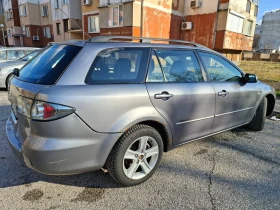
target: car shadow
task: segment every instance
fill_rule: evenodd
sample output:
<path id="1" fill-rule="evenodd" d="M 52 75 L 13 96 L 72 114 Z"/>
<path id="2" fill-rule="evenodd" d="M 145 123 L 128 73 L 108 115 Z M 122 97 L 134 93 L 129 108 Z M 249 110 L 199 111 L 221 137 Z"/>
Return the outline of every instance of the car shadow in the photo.
<path id="1" fill-rule="evenodd" d="M 5 88 L 0 88 L 0 91 L 7 91 L 7 89 Z"/>

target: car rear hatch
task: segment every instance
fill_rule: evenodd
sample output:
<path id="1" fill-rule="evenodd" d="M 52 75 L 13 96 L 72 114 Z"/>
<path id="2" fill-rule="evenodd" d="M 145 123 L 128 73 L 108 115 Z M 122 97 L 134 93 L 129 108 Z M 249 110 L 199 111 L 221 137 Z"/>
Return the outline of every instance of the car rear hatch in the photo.
<path id="1" fill-rule="evenodd" d="M 8 96 L 11 103 L 12 113 L 12 122 L 15 135 L 21 143 L 29 136 L 32 130 L 32 119 L 34 119 L 33 109 L 35 106 L 35 111 L 40 112 L 44 114 L 44 108 L 49 109 L 56 109 L 55 105 L 52 106 L 40 101 L 35 100 L 36 95 L 41 91 L 51 86 L 53 86 L 70 64 L 72 61 L 82 48 L 81 46 L 54 44 L 56 45 L 49 46 L 42 50 L 21 69 L 18 76 L 16 76 L 12 79 Z M 36 120 L 40 119 L 42 118 L 36 118 Z"/>
<path id="2" fill-rule="evenodd" d="M 22 142 L 24 141 L 29 134 L 30 128 L 30 119 L 21 114 L 17 112 L 17 107 L 20 106 L 20 102 L 23 98 L 34 99 L 37 93 L 44 89 L 49 87 L 51 85 L 45 85 L 28 83 L 15 78 L 14 78 L 11 83 L 11 84 L 8 96 L 11 103 L 12 114 L 11 116 L 15 134 L 18 139 Z"/>

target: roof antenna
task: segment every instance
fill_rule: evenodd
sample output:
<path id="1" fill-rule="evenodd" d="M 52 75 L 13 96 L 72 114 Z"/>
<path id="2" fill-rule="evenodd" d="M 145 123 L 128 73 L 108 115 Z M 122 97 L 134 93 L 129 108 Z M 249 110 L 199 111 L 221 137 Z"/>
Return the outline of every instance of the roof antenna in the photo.
<path id="1" fill-rule="evenodd" d="M 88 33 L 85 32 L 76 22 L 71 19 L 71 20 L 77 27 L 83 31 L 83 33 L 85 33 L 88 37 L 90 40 L 91 38 Z M 69 18 L 67 19 L 70 19 L 68 15 L 60 8 L 59 8 L 62 13 L 67 17 Z"/>

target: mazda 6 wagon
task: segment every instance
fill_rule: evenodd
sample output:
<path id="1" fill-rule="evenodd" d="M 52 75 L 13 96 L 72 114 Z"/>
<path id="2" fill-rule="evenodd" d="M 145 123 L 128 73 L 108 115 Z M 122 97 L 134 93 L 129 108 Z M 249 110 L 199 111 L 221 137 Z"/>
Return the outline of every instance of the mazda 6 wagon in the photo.
<path id="1" fill-rule="evenodd" d="M 195 43 L 172 40 L 160 40 L 161 44 L 151 43 L 156 39 L 142 38 L 133 38 L 129 41 L 121 37 L 97 37 L 87 41 L 72 41 L 52 44 L 41 51 L 20 70 L 15 70 L 10 86 L 9 97 L 12 113 L 6 124 L 6 131 L 11 147 L 17 156 L 29 167 L 39 172 L 52 175 L 61 175 L 81 173 L 105 168 L 113 178 L 123 186 L 130 186 L 139 184 L 150 178 L 159 166 L 163 153 L 184 144 L 228 130 L 242 126 L 255 131 L 263 130 L 266 117 L 272 113 L 276 96 L 273 88 L 259 81 L 255 75 L 245 73 L 236 65 L 220 54 Z"/>

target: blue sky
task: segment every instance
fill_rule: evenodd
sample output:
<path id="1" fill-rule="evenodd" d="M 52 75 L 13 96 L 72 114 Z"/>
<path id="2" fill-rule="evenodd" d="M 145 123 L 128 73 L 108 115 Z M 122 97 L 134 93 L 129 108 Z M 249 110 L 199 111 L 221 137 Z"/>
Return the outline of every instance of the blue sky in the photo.
<path id="1" fill-rule="evenodd" d="M 280 0 L 260 0 L 259 8 L 258 21 L 258 23 L 261 19 L 262 21 L 262 17 L 266 11 L 270 11 L 276 9 L 280 9 Z"/>

